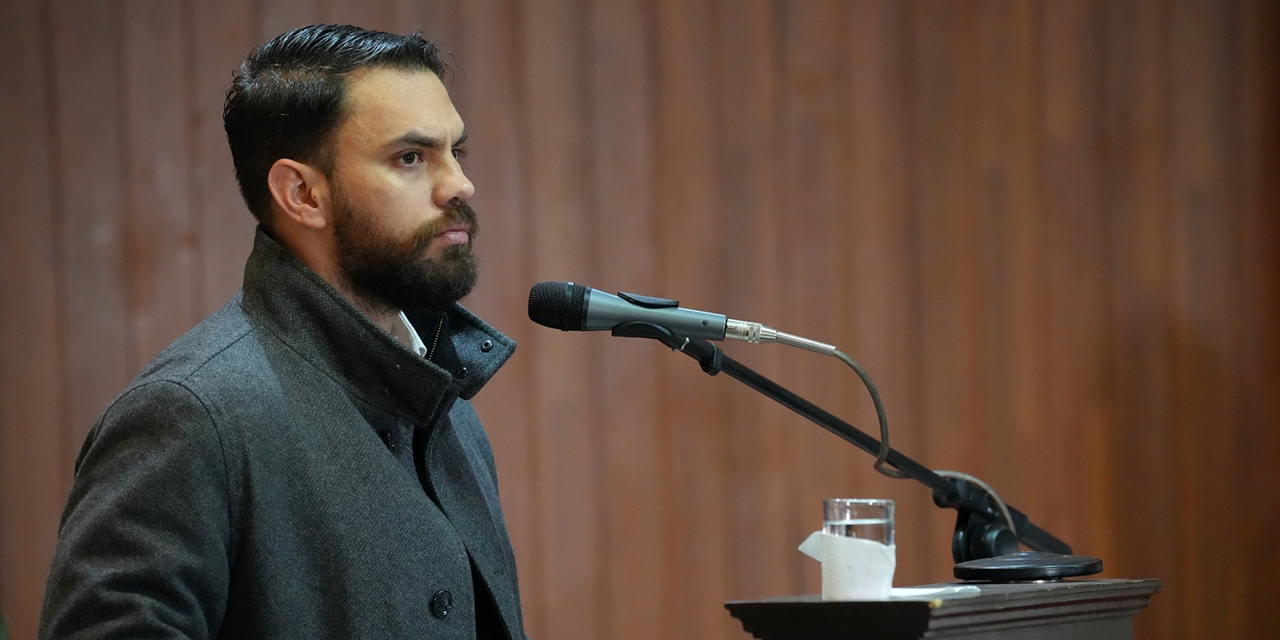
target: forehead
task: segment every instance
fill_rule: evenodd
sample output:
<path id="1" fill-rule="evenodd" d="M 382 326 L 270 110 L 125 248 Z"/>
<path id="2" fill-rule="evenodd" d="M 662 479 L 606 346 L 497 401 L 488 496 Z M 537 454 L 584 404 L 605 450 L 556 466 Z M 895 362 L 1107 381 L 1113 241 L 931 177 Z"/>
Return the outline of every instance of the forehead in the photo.
<path id="1" fill-rule="evenodd" d="M 463 122 L 453 105 L 443 84 L 432 72 L 426 71 L 375 68 L 351 74 L 346 80 L 344 102 L 345 116 L 336 133 L 340 146 L 376 147 L 412 131 L 449 140 L 455 139 L 463 132 Z"/>

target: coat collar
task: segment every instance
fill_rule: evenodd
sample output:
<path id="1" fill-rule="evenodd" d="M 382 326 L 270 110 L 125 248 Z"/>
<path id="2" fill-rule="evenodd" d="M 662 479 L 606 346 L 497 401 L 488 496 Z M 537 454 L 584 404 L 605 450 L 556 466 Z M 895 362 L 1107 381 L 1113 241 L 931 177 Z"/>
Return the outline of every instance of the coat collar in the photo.
<path id="1" fill-rule="evenodd" d="M 515 350 L 516 343 L 456 303 L 442 312 L 448 316 L 448 339 L 456 354 L 457 369 L 450 371 L 417 355 L 376 324 L 344 296 L 259 228 L 245 269 L 242 303 L 243 310 L 298 354 L 343 383 L 350 392 L 377 406 L 386 406 L 388 399 L 417 420 L 431 416 L 445 393 L 471 399 Z M 429 310 L 406 310 L 411 319 L 429 315 Z"/>

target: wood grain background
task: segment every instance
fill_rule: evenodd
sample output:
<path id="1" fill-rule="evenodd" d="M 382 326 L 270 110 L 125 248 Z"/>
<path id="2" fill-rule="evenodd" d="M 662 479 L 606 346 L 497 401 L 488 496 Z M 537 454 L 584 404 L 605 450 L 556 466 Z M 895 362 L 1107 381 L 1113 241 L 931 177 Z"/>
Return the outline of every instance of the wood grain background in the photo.
<path id="1" fill-rule="evenodd" d="M 1048 530 L 1106 562 L 1108 577 L 1161 577 L 1167 585 L 1138 623 L 1138 638 L 1267 638 L 1279 627 L 1280 515 L 1271 495 L 1280 483 L 1280 8 L 1274 0 L 1182 1 L 362 0 L 0 0 L 0 608 L 17 638 L 31 638 L 75 453 L 94 418 L 151 356 L 237 289 L 253 230 L 233 183 L 219 111 L 231 73 L 253 45 L 291 27 L 328 20 L 443 39 L 456 58 L 451 90 L 472 135 L 466 169 L 477 186 L 484 276 L 468 305 L 520 342 L 518 355 L 477 400 L 494 441 L 530 631 L 537 638 L 745 638 L 722 601 L 818 591 L 818 567 L 794 548 L 819 523 L 821 498 L 888 496 L 899 500 L 899 586 L 948 579 L 951 514 L 934 508 L 923 488 L 876 476 L 867 456 L 723 377 L 706 378 L 690 360 L 652 344 L 549 331 L 527 322 L 524 303 L 531 283 L 554 279 L 660 295 L 837 344 L 867 366 L 885 396 L 897 448 L 931 466 L 977 473 Z M 730 345 L 728 353 L 868 430 L 875 418 L 856 378 L 836 362 L 775 346 Z"/>

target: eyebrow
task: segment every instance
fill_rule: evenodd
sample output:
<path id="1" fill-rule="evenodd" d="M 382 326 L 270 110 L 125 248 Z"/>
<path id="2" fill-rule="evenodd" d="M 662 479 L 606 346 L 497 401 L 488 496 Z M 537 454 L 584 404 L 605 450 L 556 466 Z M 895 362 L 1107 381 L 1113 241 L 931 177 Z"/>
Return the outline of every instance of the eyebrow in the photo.
<path id="1" fill-rule="evenodd" d="M 433 149 L 440 149 L 445 147 L 445 141 L 441 138 L 428 136 L 418 132 L 410 132 L 384 145 L 389 148 L 406 144 L 416 146 Z M 454 147 L 460 146 L 465 143 L 468 137 L 468 132 L 464 129 L 462 133 L 454 143 Z"/>

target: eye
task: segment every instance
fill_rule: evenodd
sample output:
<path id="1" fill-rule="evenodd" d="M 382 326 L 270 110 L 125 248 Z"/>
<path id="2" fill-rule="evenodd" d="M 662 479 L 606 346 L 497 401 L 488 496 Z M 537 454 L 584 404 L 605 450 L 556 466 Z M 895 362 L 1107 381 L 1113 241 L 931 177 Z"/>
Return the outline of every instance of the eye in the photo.
<path id="1" fill-rule="evenodd" d="M 420 152 L 416 151 L 409 151 L 400 155 L 397 159 L 401 165 L 411 165 L 416 164 L 422 161 L 422 156 Z"/>
<path id="2" fill-rule="evenodd" d="M 454 147 L 451 152 L 455 160 L 460 160 L 467 156 L 467 150 L 462 147 Z"/>

